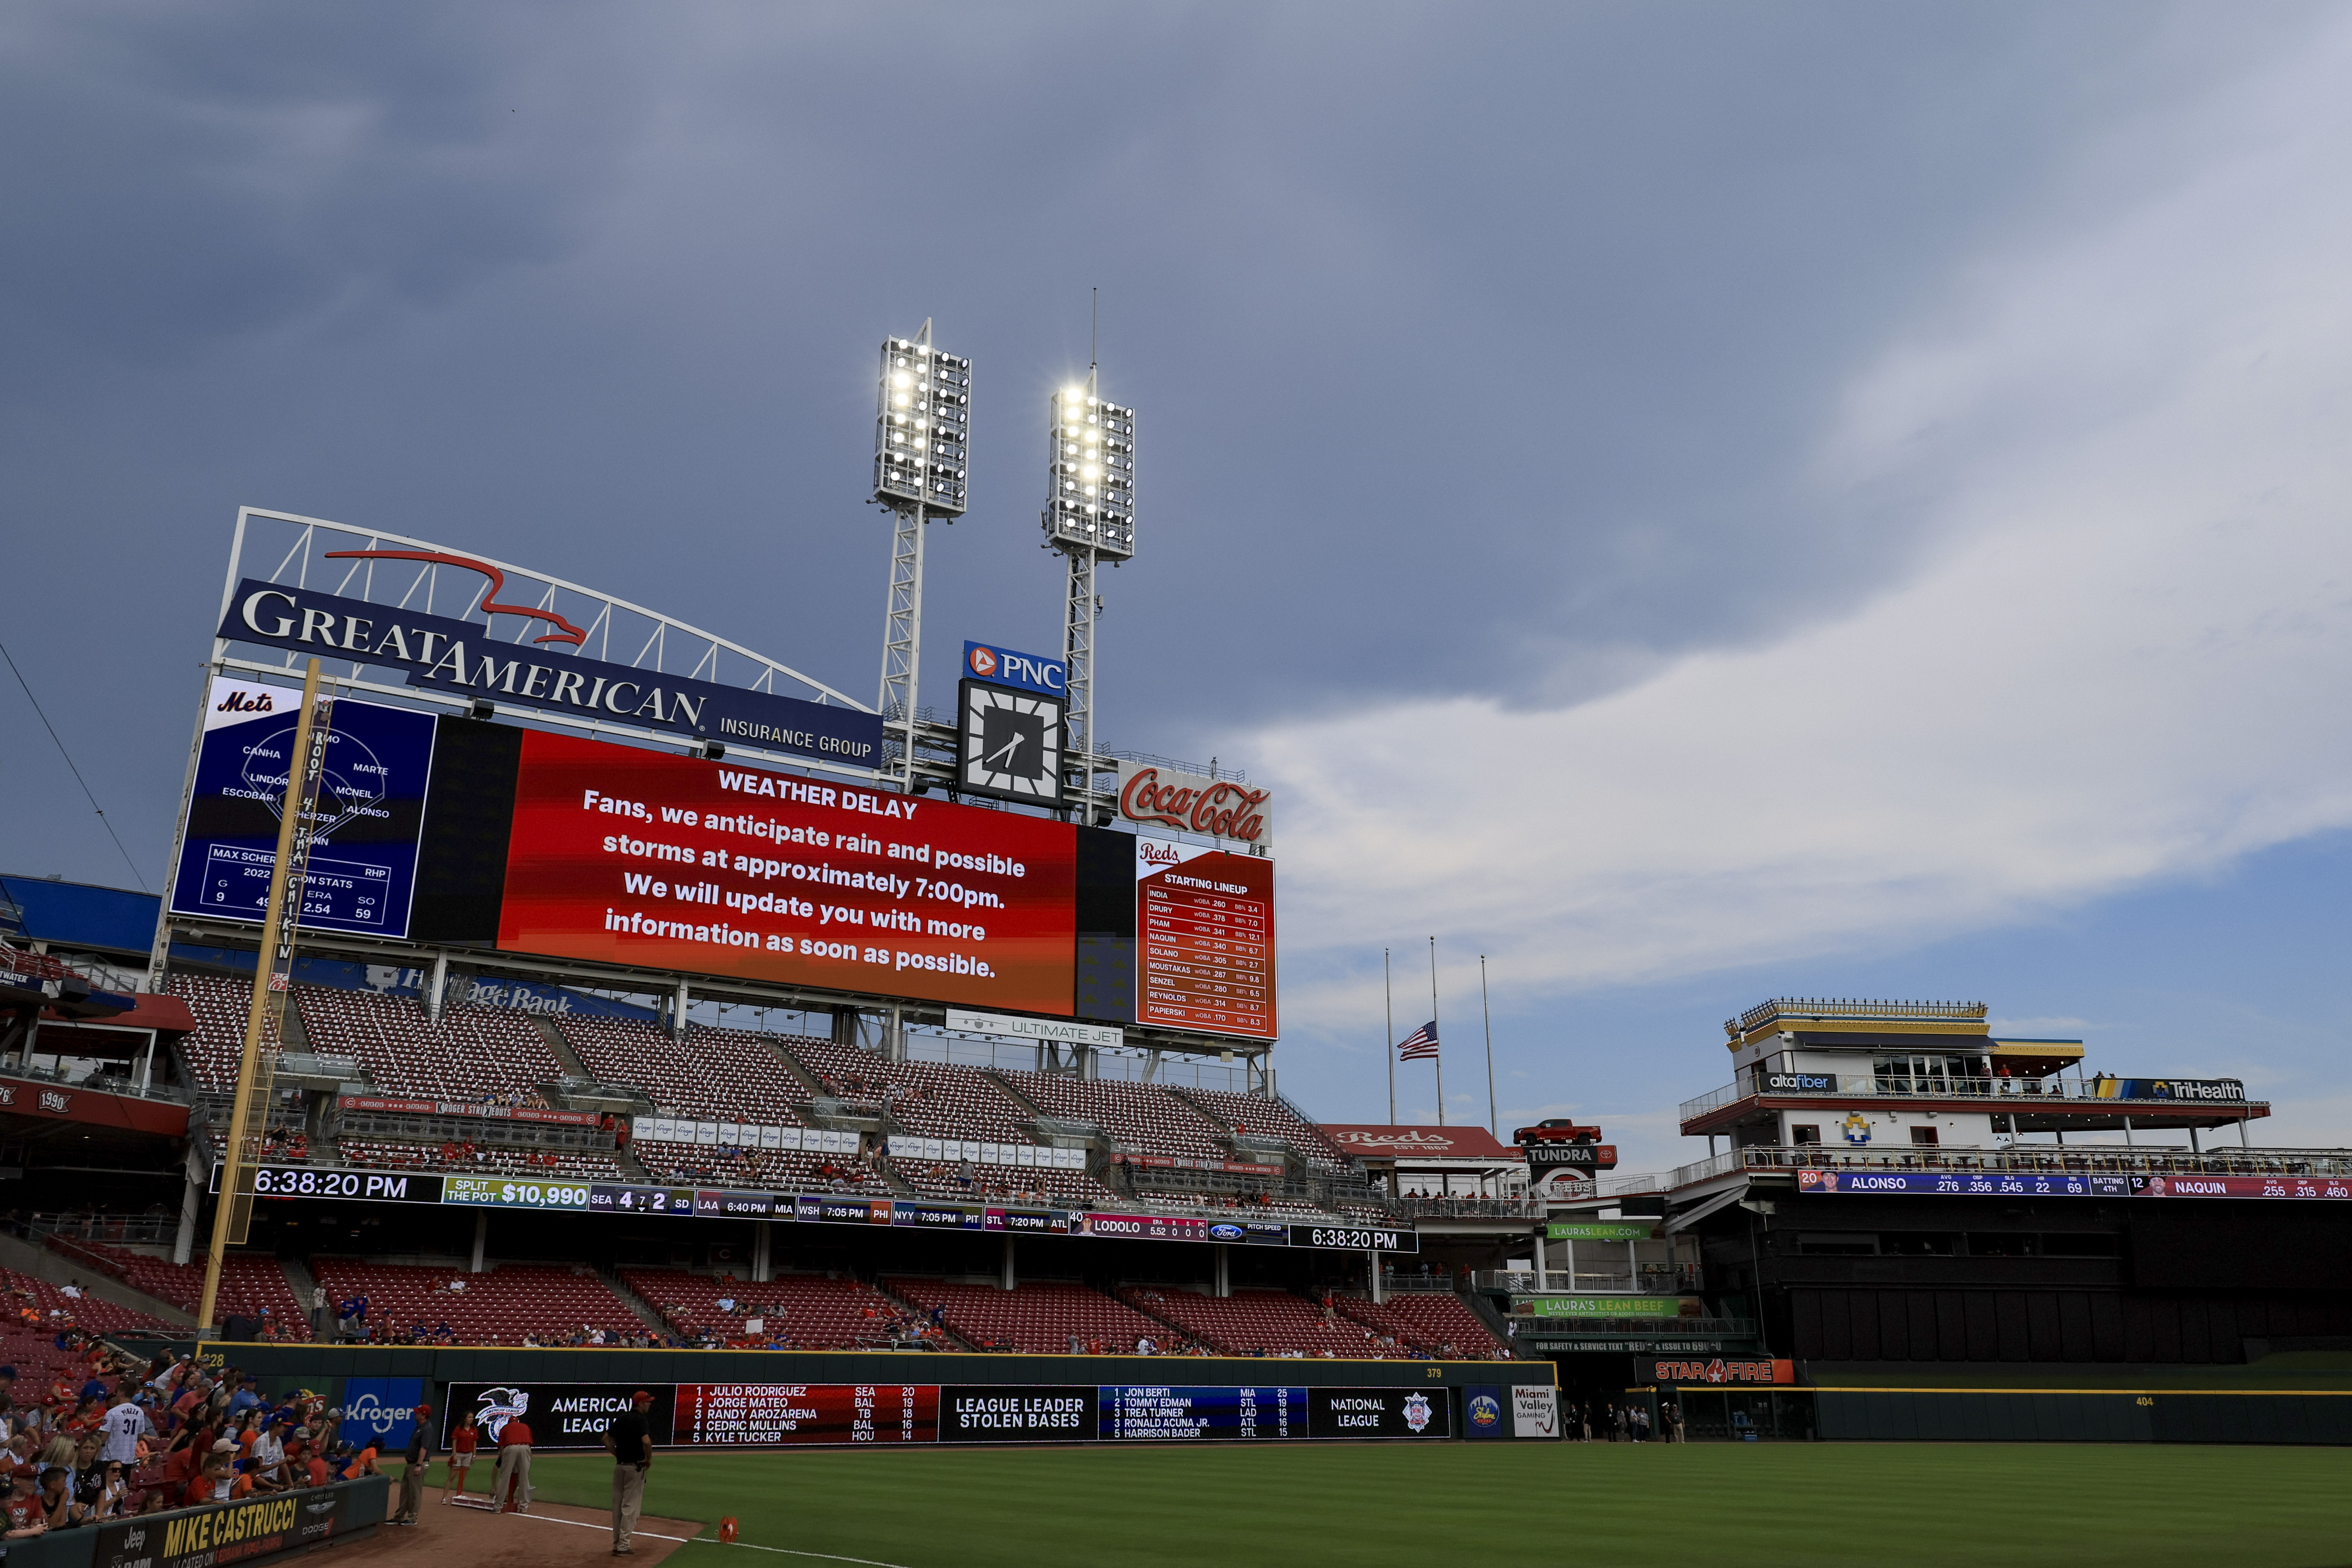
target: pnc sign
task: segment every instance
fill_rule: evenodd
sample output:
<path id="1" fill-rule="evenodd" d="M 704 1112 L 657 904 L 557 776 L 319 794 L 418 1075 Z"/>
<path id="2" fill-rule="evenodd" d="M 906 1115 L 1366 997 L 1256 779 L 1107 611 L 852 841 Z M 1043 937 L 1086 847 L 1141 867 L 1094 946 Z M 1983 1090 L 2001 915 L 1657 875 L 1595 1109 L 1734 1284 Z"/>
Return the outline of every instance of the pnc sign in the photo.
<path id="1" fill-rule="evenodd" d="M 999 646 L 967 641 L 964 645 L 964 673 L 971 679 L 1062 697 L 1066 695 L 1066 666 L 1063 660 L 1016 652 Z"/>

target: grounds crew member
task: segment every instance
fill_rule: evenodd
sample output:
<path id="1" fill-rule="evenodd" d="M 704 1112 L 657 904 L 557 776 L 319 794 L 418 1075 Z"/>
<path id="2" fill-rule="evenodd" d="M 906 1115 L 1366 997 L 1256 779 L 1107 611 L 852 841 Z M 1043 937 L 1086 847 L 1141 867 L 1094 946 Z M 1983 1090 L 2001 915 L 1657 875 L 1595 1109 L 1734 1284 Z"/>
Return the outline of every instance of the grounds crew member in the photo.
<path id="1" fill-rule="evenodd" d="M 404 1456 L 405 1463 L 401 1483 L 399 1506 L 394 1516 L 394 1523 L 414 1526 L 419 1522 L 418 1510 L 421 1505 L 423 1486 L 432 1450 L 428 1429 L 429 1405 L 421 1404 L 415 1407 L 412 1436 Z"/>
<path id="2" fill-rule="evenodd" d="M 500 1427 L 498 1466 L 492 1497 L 494 1506 L 513 1512 L 526 1511 L 530 1500 L 530 1475 L 532 1431 L 520 1416 L 510 1418 Z"/>
<path id="3" fill-rule="evenodd" d="M 613 1555 L 634 1555 L 633 1536 L 639 1519 L 646 1473 L 653 1457 L 648 1415 L 655 1396 L 641 1389 L 634 1394 L 632 1410 L 615 1418 L 604 1434 L 604 1446 L 617 1460 L 613 1480 Z"/>

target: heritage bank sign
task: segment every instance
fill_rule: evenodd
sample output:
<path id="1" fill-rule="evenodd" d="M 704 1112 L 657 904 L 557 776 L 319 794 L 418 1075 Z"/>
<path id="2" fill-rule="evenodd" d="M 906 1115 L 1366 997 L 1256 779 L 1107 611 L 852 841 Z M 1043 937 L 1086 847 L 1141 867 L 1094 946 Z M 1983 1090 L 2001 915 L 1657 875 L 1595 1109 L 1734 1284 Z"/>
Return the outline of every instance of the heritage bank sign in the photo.
<path id="1" fill-rule="evenodd" d="M 530 616 L 557 626 L 528 645 L 491 639 L 489 626 L 249 578 L 238 584 L 217 633 L 223 638 L 402 670 L 406 685 L 666 731 L 698 739 L 791 752 L 826 762 L 871 768 L 881 758 L 882 720 L 877 714 L 570 655 L 542 652 L 539 643 L 584 643 L 585 633 L 544 612 L 485 605 L 493 613 Z"/>

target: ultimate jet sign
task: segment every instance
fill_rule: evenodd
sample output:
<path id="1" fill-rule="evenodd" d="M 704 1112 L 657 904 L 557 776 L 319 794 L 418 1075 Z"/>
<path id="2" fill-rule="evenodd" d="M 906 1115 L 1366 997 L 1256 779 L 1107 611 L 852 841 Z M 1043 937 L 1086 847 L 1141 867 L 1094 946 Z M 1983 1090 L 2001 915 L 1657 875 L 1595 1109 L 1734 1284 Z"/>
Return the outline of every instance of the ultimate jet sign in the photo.
<path id="1" fill-rule="evenodd" d="M 548 620 L 556 626 L 527 646 L 492 639 L 486 626 L 250 578 L 239 583 L 216 635 L 226 639 L 401 670 L 408 686 L 595 718 L 855 766 L 873 767 L 880 758 L 882 723 L 878 715 L 572 655 L 541 653 L 539 643 L 584 643 L 585 633 L 545 612 L 488 605 L 493 611 Z"/>

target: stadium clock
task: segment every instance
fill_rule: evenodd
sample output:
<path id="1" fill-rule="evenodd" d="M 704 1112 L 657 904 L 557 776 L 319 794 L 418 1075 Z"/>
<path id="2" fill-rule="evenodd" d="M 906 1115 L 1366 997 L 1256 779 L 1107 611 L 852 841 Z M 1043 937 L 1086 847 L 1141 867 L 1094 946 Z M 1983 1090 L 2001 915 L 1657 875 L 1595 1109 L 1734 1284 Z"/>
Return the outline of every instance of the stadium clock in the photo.
<path id="1" fill-rule="evenodd" d="M 966 679 L 961 684 L 961 708 L 959 741 L 958 788 L 964 793 L 1057 807 L 1063 800 L 1062 769 L 1064 704 L 1056 698 Z"/>

